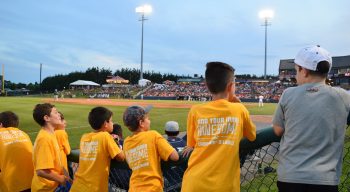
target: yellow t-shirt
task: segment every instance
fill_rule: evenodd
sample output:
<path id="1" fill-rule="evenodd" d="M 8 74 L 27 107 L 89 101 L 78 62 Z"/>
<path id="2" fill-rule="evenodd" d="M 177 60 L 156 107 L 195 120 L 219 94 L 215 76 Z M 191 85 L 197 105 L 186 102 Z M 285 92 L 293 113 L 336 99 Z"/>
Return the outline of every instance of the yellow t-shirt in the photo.
<path id="1" fill-rule="evenodd" d="M 182 191 L 185 192 L 199 191 L 203 192 L 208 191 L 215 191 L 236 192 L 240 191 L 240 174 L 239 151 L 239 143 L 243 136 L 251 140 L 255 140 L 256 136 L 256 128 L 250 119 L 248 110 L 240 103 L 232 103 L 223 99 L 222 99 L 198 105 L 192 107 L 188 115 L 187 124 L 187 145 L 194 148 L 188 163 L 188 167 L 184 175 L 182 185 Z"/>
<path id="2" fill-rule="evenodd" d="M 154 131 L 146 131 L 127 137 L 124 142 L 124 150 L 127 162 L 129 166 L 132 170 L 132 174 L 130 180 L 130 185 L 129 192 L 134 192 L 145 191 L 150 192 L 157 191 L 163 191 L 163 181 L 160 163 L 160 159 L 167 161 L 171 153 L 175 150 L 158 132 Z"/>
<path id="3" fill-rule="evenodd" d="M 110 165 L 110 161 L 117 155 L 122 152 L 109 133 L 105 132 L 92 132 L 83 135 L 80 142 L 79 168 L 75 174 L 75 178 L 72 185 L 71 192 L 82 192 L 80 191 L 89 192 L 108 192 L 108 180 Z"/>
<path id="4" fill-rule="evenodd" d="M 62 166 L 60 158 L 59 147 L 54 133 L 50 133 L 42 128 L 38 134 L 34 143 L 33 156 L 34 170 L 49 169 L 59 175 L 63 175 Z M 53 191 L 57 188 L 58 184 L 57 182 L 46 179 L 42 177 L 37 176 L 35 173 L 32 182 L 32 191 Z"/>
<path id="5" fill-rule="evenodd" d="M 0 191 L 4 192 L 20 191 L 32 188 L 31 187 L 31 181 L 33 177 L 34 171 L 32 159 L 32 155 L 33 149 L 32 143 L 28 135 L 22 131 L 17 128 L 11 127 L 6 128 L 0 128 Z"/>
<path id="6" fill-rule="evenodd" d="M 55 130 L 55 133 L 56 137 L 60 150 L 60 154 L 63 167 L 67 170 L 68 170 L 67 159 L 67 155 L 69 155 L 71 150 L 68 138 L 68 135 L 66 131 L 64 130 Z"/>

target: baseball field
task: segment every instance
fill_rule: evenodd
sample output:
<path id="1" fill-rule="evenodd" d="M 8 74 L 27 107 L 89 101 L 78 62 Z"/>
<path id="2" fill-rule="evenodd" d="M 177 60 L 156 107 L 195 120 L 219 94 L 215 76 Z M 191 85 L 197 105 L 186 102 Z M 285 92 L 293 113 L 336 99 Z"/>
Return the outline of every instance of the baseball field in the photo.
<path id="1" fill-rule="evenodd" d="M 32 111 L 35 105 L 39 103 L 49 102 L 55 105 L 59 111 L 63 113 L 67 122 L 67 131 L 69 136 L 69 140 L 72 148 L 78 148 L 80 138 L 82 134 L 89 132 L 92 130 L 89 125 L 87 119 L 89 111 L 96 106 L 104 106 L 113 111 L 113 122 L 122 125 L 124 137 L 130 134 L 127 128 L 123 125 L 122 118 L 122 114 L 127 106 L 136 105 L 146 106 L 149 105 L 153 105 L 153 109 L 150 113 L 151 125 L 151 129 L 155 130 L 164 135 L 164 125 L 167 121 L 171 120 L 179 122 L 181 132 L 182 131 L 186 131 L 186 120 L 189 109 L 192 105 L 202 103 L 197 101 L 183 101 L 139 100 L 128 100 L 106 99 L 59 99 L 56 101 L 50 98 L 26 97 L 0 97 L 0 111 L 5 111 L 9 110 L 14 112 L 19 116 L 20 122 L 19 128 L 25 131 L 30 137 L 33 142 L 40 128 L 32 118 Z M 276 104 L 266 103 L 263 108 L 259 108 L 257 103 L 244 103 L 252 116 L 253 121 L 262 126 L 269 125 L 271 122 L 271 116 L 276 108 Z"/>

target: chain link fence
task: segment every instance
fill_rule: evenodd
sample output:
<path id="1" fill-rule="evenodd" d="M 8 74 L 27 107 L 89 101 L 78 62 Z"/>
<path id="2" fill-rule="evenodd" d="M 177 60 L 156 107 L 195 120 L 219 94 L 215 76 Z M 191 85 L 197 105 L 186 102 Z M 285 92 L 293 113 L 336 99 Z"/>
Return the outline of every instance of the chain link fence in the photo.
<path id="1" fill-rule="evenodd" d="M 241 180 L 241 192 L 263 192 L 278 191 L 276 186 L 277 180 L 277 176 L 276 171 L 278 163 L 278 154 L 280 137 L 275 136 L 272 127 L 269 127 L 258 131 L 256 140 L 253 142 L 243 139 L 240 143 Z M 176 192 L 181 190 L 182 178 L 187 166 L 188 158 L 182 158 L 177 162 L 162 162 L 162 168 L 164 179 L 164 192 Z M 128 191 L 131 172 L 126 163 L 112 161 L 109 179 L 109 191 L 114 192 L 119 192 Z M 343 165 L 341 180 L 339 187 L 340 192 L 350 192 L 350 129 L 347 127 L 345 139 Z M 78 169 L 79 150 L 73 150 L 71 154 L 68 157 L 71 176 Z"/>

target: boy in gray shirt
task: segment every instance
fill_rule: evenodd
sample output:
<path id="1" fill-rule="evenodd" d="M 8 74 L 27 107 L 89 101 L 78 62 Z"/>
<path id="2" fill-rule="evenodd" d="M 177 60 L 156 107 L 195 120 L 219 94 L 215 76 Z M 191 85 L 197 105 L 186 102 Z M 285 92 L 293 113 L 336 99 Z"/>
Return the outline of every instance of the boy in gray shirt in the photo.
<path id="1" fill-rule="evenodd" d="M 332 59 L 329 52 L 319 46 L 312 46 L 301 49 L 295 59 L 296 79 L 299 86 L 286 89 L 282 95 L 273 118 L 273 125 L 276 135 L 283 136 L 280 143 L 279 162 L 277 171 L 278 175 L 278 180 L 277 185 L 280 192 L 299 191 L 297 192 L 311 191 L 328 192 L 337 191 L 341 173 L 342 155 L 347 119 L 350 109 L 350 95 L 344 89 L 328 86 L 325 81 L 332 65 Z"/>

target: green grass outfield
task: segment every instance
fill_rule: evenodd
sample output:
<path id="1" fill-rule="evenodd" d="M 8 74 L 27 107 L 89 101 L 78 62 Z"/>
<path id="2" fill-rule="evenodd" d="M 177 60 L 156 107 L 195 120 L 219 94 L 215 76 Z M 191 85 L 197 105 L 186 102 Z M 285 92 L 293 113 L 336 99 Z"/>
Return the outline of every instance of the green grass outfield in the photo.
<path id="1" fill-rule="evenodd" d="M 16 113 L 20 119 L 20 129 L 21 129 L 28 133 L 34 143 L 34 141 L 37 133 L 40 128 L 34 121 L 32 117 L 32 111 L 36 103 L 43 103 L 46 98 L 30 97 L 0 97 L 0 111 L 10 110 Z M 83 133 L 89 132 L 92 130 L 89 125 L 87 120 L 88 112 L 95 106 L 89 105 L 85 105 L 61 103 L 54 103 L 59 111 L 63 112 L 68 123 L 67 130 L 72 148 L 78 148 L 80 138 Z M 156 130 L 162 134 L 163 134 L 163 128 L 166 121 L 171 120 L 179 121 L 181 131 L 186 131 L 186 120 L 189 109 L 169 108 L 153 108 L 150 114 L 151 122 L 151 129 Z M 276 184 L 276 173 L 271 173 L 265 177 L 258 177 L 251 181 L 249 186 L 247 185 L 241 187 L 241 191 L 277 191 Z M 347 129 L 344 153 L 346 157 L 343 164 L 343 173 L 341 179 L 343 186 L 350 186 L 350 181 L 347 175 L 350 170 L 349 160 L 350 148 L 350 128 Z M 272 115 L 276 107 L 276 104 L 266 103 L 264 108 L 258 108 L 256 103 L 245 103 L 245 104 L 252 115 Z M 113 122 L 122 124 L 122 114 L 126 107 L 106 106 L 114 112 Z M 162 103 L 174 103 L 185 104 L 183 103 L 197 104 L 201 102 L 173 101 L 156 101 Z M 130 132 L 122 125 L 124 136 L 130 135 Z M 132 101 L 146 103 L 155 101 L 146 101 L 148 100 L 138 101 L 134 100 Z M 344 192 L 347 189 L 343 189 Z"/>
<path id="2" fill-rule="evenodd" d="M 19 116 L 20 122 L 19 128 L 27 133 L 33 142 L 40 128 L 38 124 L 32 119 L 32 110 L 36 104 L 44 102 L 44 98 L 32 97 L 0 97 L 0 111 L 5 111 L 9 110 L 14 112 Z M 69 140 L 72 148 L 78 148 L 80 138 L 83 133 L 89 132 L 92 130 L 89 125 L 87 119 L 89 111 L 95 106 L 89 105 L 63 103 L 59 103 L 53 102 L 57 109 L 63 113 L 67 122 L 67 131 L 69 136 Z M 188 108 L 184 109 L 178 108 L 158 108 L 154 107 L 150 113 L 151 125 L 151 130 L 157 130 L 159 133 L 164 134 L 164 124 L 170 120 L 178 121 L 180 126 L 181 131 L 186 131 L 186 124 L 187 114 L 189 110 Z M 256 103 L 247 103 L 245 104 L 252 115 L 272 115 L 276 107 L 276 104 L 266 103 L 263 108 L 258 108 Z M 104 106 L 113 111 L 113 122 L 121 124 L 123 128 L 124 137 L 130 134 L 129 130 L 122 124 L 122 114 L 126 107 L 112 106 Z M 197 104 L 202 102 L 186 101 L 167 101 L 159 100 L 156 102 L 163 103 Z M 155 101 L 141 100 L 140 101 L 132 100 L 135 102 L 139 102 L 146 103 Z"/>

